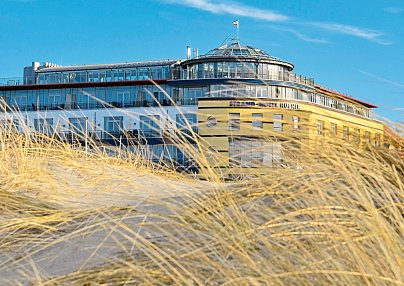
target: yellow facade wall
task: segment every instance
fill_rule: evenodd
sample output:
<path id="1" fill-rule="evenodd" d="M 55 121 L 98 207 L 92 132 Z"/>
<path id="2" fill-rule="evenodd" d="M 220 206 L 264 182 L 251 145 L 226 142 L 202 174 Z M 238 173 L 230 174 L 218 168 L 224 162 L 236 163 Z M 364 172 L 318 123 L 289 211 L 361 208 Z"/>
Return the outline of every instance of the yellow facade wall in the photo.
<path id="1" fill-rule="evenodd" d="M 343 126 L 349 127 L 349 137 L 348 141 L 352 141 L 354 137 L 354 130 L 360 130 L 360 139 L 361 145 L 367 144 L 365 141 L 365 132 L 369 132 L 371 143 L 378 139 L 380 145 L 383 140 L 383 123 L 378 121 L 333 109 L 306 102 L 288 100 L 244 99 L 217 99 L 207 100 L 206 99 L 198 101 L 198 125 L 199 133 L 206 148 L 213 146 L 218 153 L 220 158 L 220 164 L 217 159 L 213 165 L 220 168 L 225 168 L 229 166 L 228 154 L 229 142 L 229 137 L 271 137 L 296 136 L 304 138 L 310 141 L 315 141 L 321 137 L 338 140 L 344 140 L 343 135 Z M 240 130 L 234 131 L 229 129 L 229 113 L 240 113 Z M 252 128 L 252 113 L 262 113 L 263 128 L 259 130 Z M 283 116 L 282 123 L 282 131 L 278 132 L 274 131 L 274 114 L 279 114 Z M 214 117 L 217 121 L 217 127 L 207 127 L 207 121 L 209 117 Z M 299 117 L 299 130 L 294 129 L 293 116 Z M 331 124 L 336 124 L 338 134 L 334 135 L 331 130 Z M 318 134 L 318 123 L 323 122 L 323 130 L 321 135 Z M 377 133 L 380 138 L 377 138 Z"/>

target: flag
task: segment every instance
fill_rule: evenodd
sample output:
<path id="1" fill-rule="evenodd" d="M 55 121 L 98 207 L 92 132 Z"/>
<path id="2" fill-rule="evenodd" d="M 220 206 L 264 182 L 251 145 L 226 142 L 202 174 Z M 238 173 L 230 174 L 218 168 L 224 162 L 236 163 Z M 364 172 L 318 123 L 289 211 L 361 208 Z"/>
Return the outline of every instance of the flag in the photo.
<path id="1" fill-rule="evenodd" d="M 239 21 L 238 20 L 234 20 L 236 21 L 233 21 L 233 25 L 237 27 L 239 25 Z"/>

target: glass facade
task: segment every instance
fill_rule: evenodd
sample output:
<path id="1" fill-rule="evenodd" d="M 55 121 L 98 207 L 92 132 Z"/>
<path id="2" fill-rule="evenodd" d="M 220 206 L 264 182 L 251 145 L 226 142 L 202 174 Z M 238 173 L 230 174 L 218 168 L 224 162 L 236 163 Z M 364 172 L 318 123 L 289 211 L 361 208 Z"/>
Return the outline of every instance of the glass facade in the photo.
<path id="1" fill-rule="evenodd" d="M 0 91 L 0 98 L 4 99 L 10 109 L 21 111 L 58 110 L 83 109 L 110 108 L 144 107 L 157 106 L 168 106 L 172 105 L 172 100 L 170 100 L 170 94 L 178 95 L 172 98 L 177 105 L 197 105 L 197 98 L 202 96 L 204 91 L 202 88 L 186 88 L 182 89 L 171 87 L 166 84 L 158 86 L 150 85 L 128 86 L 99 87 L 85 88 L 44 89 L 7 91 Z"/>
<path id="2" fill-rule="evenodd" d="M 71 83 L 94 82 L 110 82 L 123 81 L 142 80 L 155 79 L 153 80 L 169 79 L 170 72 L 170 68 L 167 64 L 166 66 L 154 66 L 136 67 L 112 69 L 79 70 L 39 72 L 36 80 L 37 84 L 50 84 Z"/>
<path id="3" fill-rule="evenodd" d="M 185 67 L 184 69 L 180 70 L 180 75 L 176 78 L 175 74 L 172 74 L 173 79 L 203 79 L 226 78 L 232 78 L 257 79 L 268 80 L 289 81 L 312 86 L 314 85 L 313 79 L 312 79 L 297 75 L 291 72 L 286 68 L 280 65 L 264 63 L 231 61 L 222 61 L 220 62 L 215 62 L 192 64 Z"/>

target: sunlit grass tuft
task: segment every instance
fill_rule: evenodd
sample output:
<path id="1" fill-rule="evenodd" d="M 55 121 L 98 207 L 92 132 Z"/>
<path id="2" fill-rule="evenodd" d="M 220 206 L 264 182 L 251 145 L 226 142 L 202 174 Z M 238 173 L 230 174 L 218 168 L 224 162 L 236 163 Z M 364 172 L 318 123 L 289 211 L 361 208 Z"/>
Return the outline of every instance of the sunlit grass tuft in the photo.
<path id="1" fill-rule="evenodd" d="M 30 133 L 17 134 L 11 124 L 0 129 L 0 285 L 28 284 L 41 285 L 326 285 L 404 285 L 404 162 L 398 151 L 403 138 L 396 137 L 395 150 L 371 147 L 361 148 L 340 143 L 325 146 L 303 145 L 298 167 L 274 168 L 259 176 L 226 183 L 209 168 L 203 168 L 199 176 L 208 181 L 196 180 L 192 174 L 179 174 L 168 164 L 162 167 L 151 163 L 138 154 L 109 147 L 108 151 L 91 139 L 87 153 L 81 144 L 69 144 L 56 136 L 34 135 Z M 195 162 L 203 164 L 207 160 L 195 149 Z"/>

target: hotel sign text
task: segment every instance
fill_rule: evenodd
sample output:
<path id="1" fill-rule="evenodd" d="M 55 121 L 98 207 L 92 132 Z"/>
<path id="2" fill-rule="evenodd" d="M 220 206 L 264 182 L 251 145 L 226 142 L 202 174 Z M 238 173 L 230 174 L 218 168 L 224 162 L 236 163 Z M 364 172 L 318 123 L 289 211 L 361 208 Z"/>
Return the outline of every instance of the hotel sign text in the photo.
<path id="1" fill-rule="evenodd" d="M 266 107 L 273 108 L 292 109 L 297 110 L 301 109 L 299 104 L 291 103 L 275 102 L 265 101 L 230 101 L 229 106 L 232 107 Z"/>

